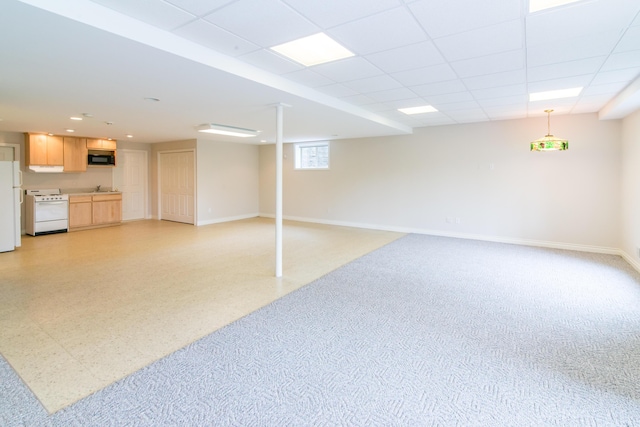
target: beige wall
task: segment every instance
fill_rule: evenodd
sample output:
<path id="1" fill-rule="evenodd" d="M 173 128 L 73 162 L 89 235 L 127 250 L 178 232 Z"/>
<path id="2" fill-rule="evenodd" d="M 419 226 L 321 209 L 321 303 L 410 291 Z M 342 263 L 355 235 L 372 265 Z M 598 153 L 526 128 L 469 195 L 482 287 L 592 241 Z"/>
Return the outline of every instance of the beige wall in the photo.
<path id="1" fill-rule="evenodd" d="M 415 129 L 414 135 L 333 141 L 331 147 L 331 168 L 327 171 L 297 171 L 293 169 L 293 145 L 285 144 L 284 177 L 284 217 L 338 224 L 574 248 L 611 251 L 619 247 L 621 121 L 599 121 L 596 114 L 552 116 L 552 133 L 570 139 L 570 149 L 565 152 L 530 152 L 528 142 L 547 134 L 547 117 Z M 274 215 L 274 146 L 263 146 L 260 150 L 260 212 L 264 215 Z"/>
<path id="2" fill-rule="evenodd" d="M 625 254 L 625 258 L 640 271 L 640 259 L 638 252 L 640 245 L 640 110 L 623 119 L 622 128 L 622 176 L 621 183 L 622 195 L 621 218 L 621 244 L 620 248 Z"/>
<path id="3" fill-rule="evenodd" d="M 197 181 L 198 191 L 197 216 L 199 225 L 258 216 L 259 184 L 259 150 L 257 146 L 237 143 L 218 142 L 199 140 L 197 146 Z"/>

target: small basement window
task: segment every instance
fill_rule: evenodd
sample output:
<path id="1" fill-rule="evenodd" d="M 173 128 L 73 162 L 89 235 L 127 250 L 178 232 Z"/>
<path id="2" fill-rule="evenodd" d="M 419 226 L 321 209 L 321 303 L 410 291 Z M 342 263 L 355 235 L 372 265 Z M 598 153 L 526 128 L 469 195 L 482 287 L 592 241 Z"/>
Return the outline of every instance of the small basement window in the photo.
<path id="1" fill-rule="evenodd" d="M 329 169 L 330 146 L 328 141 L 323 141 L 317 142 L 298 143 L 294 144 L 295 158 L 295 169 L 309 169 L 313 170 L 324 169 Z"/>

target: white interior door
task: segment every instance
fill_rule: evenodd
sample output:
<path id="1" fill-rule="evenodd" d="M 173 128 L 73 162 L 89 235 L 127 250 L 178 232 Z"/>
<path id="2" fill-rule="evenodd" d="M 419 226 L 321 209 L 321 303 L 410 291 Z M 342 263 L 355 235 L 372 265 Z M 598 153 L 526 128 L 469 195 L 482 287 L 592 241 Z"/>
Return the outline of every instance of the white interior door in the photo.
<path id="1" fill-rule="evenodd" d="M 140 150 L 118 150 L 117 181 L 116 186 L 122 193 L 122 220 L 132 220 L 143 219 L 147 217 L 148 169 L 148 155 L 146 151 Z"/>
<path id="2" fill-rule="evenodd" d="M 195 224 L 195 163 L 194 159 L 195 155 L 194 151 L 187 151 L 183 152 L 159 153 L 160 187 L 160 219 Z"/>

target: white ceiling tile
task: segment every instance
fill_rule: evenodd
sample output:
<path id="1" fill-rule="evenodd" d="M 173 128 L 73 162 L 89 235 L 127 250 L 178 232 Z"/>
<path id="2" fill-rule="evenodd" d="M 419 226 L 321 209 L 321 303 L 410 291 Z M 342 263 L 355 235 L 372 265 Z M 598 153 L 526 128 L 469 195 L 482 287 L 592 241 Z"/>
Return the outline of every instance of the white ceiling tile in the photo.
<path id="1" fill-rule="evenodd" d="M 434 40 L 435 45 L 439 48 L 445 58 L 449 61 L 456 61 L 484 56 L 523 48 L 523 22 L 519 19 L 506 22 L 466 32 L 440 38 Z"/>
<path id="2" fill-rule="evenodd" d="M 387 73 L 402 71 L 434 65 L 444 63 L 445 61 L 441 54 L 436 48 L 432 41 L 425 41 L 416 44 L 412 44 L 381 52 L 366 55 L 365 58 Z"/>
<path id="3" fill-rule="evenodd" d="M 614 71 L 602 72 L 598 73 L 595 77 L 590 83 L 590 85 L 597 85 L 613 83 L 624 82 L 629 82 L 635 79 L 640 73 L 640 66 L 633 68 L 628 68 Z"/>
<path id="4" fill-rule="evenodd" d="M 607 93 L 606 95 L 602 95 L 584 96 L 579 99 L 573 108 L 571 112 L 576 114 L 593 112 L 597 112 L 607 104 L 611 98 Z"/>
<path id="5" fill-rule="evenodd" d="M 173 31 L 173 33 L 199 44 L 230 56 L 239 56 L 260 49 L 260 47 L 232 34 L 225 30 L 203 20 L 198 19 Z"/>
<path id="6" fill-rule="evenodd" d="M 513 105 L 526 107 L 530 97 L 524 94 L 523 95 L 507 96 L 500 98 L 479 99 L 478 104 L 486 111 L 490 110 L 494 111 L 503 110 L 507 107 L 513 106 Z"/>
<path id="7" fill-rule="evenodd" d="M 209 13 L 221 7 L 236 0 L 163 0 L 168 3 L 172 4 L 188 12 L 197 16 L 201 16 L 205 14 Z"/>
<path id="8" fill-rule="evenodd" d="M 335 97 L 343 97 L 356 95 L 359 93 L 352 89 L 345 86 L 341 84 L 336 83 L 331 85 L 316 87 L 317 90 Z"/>
<path id="9" fill-rule="evenodd" d="M 523 49 L 517 49 L 517 50 L 490 55 L 482 57 L 453 62 L 452 61 L 451 65 L 459 77 L 464 78 L 517 70 L 522 69 L 525 63 L 525 54 Z"/>
<path id="10" fill-rule="evenodd" d="M 480 99 L 478 101 L 479 105 L 483 108 L 491 108 L 508 106 L 515 105 L 526 105 L 528 101 L 528 94 L 520 94 L 522 95 L 509 96 L 496 98 Z"/>
<path id="11" fill-rule="evenodd" d="M 478 103 L 474 100 L 469 100 L 464 102 L 442 103 L 434 102 L 430 104 L 440 111 L 446 113 L 456 111 L 467 111 L 475 109 L 478 110 L 481 108 Z"/>
<path id="12" fill-rule="evenodd" d="M 607 60 L 603 66 L 601 71 L 608 71 L 619 70 L 627 68 L 635 68 L 640 67 L 640 50 L 635 50 L 637 51 L 632 51 L 612 54 Z"/>
<path id="13" fill-rule="evenodd" d="M 561 99 L 558 99 L 529 102 L 528 105 L 529 110 L 535 113 L 539 112 L 543 114 L 545 109 L 554 109 L 554 114 L 562 114 L 563 111 L 570 111 L 577 102 L 579 98 L 565 98 Z"/>
<path id="14" fill-rule="evenodd" d="M 468 91 L 466 87 L 462 81 L 458 79 L 454 80 L 444 81 L 441 82 L 428 84 L 413 86 L 411 88 L 414 92 L 420 96 L 427 97 L 438 95 L 456 93 Z"/>
<path id="15" fill-rule="evenodd" d="M 313 70 L 337 82 L 343 82 L 370 77 L 383 74 L 382 71 L 361 57 L 352 57 L 346 59 L 319 65 L 313 67 Z"/>
<path id="16" fill-rule="evenodd" d="M 554 42 L 532 45 L 528 45 L 527 50 L 527 63 L 529 67 L 535 67 L 564 62 L 608 55 L 619 40 L 621 35 L 619 31 L 612 32 L 594 32 L 584 36 L 572 38 L 557 38 Z"/>
<path id="17" fill-rule="evenodd" d="M 424 0 L 409 4 L 409 8 L 427 32 L 431 38 L 437 38 L 453 34 L 490 26 L 503 22 L 520 18 L 521 14 L 521 1 L 487 0 L 459 0 L 437 1 Z"/>
<path id="18" fill-rule="evenodd" d="M 468 123 L 479 122 L 488 120 L 488 116 L 484 111 L 480 110 L 472 109 L 474 110 L 464 110 L 448 112 L 444 112 L 457 123 Z"/>
<path id="19" fill-rule="evenodd" d="M 229 31 L 234 34 L 262 47 L 268 48 L 276 45 L 320 32 L 319 28 L 278 0 L 262 0 L 258 1 L 248 0 L 238 0 L 204 17 L 204 19 Z"/>
<path id="20" fill-rule="evenodd" d="M 133 1 L 125 0 L 92 0 L 95 2 L 151 25 L 167 30 L 171 30 L 196 18 L 194 15 L 165 2 L 161 0 Z"/>
<path id="21" fill-rule="evenodd" d="M 484 110 L 488 117 L 492 120 L 506 120 L 527 117 L 527 109 L 526 105 L 514 105 L 507 109 L 499 107 L 485 108 Z M 526 145 L 529 142 L 523 141 L 522 143 Z"/>
<path id="22" fill-rule="evenodd" d="M 575 76 L 565 78 L 548 80 L 535 82 L 530 82 L 528 85 L 528 89 L 529 93 L 548 91 L 588 86 L 590 82 L 593 78 L 595 74 L 587 74 L 589 75 Z"/>
<path id="23" fill-rule="evenodd" d="M 527 83 L 526 82 L 526 73 L 524 69 L 519 70 L 503 72 L 467 78 L 462 79 L 467 88 L 471 90 L 482 89 L 501 86 Z"/>
<path id="24" fill-rule="evenodd" d="M 405 71 L 391 74 L 391 76 L 406 86 L 413 86 L 427 84 L 442 81 L 452 80 L 458 77 L 457 76 L 451 67 L 447 63 L 433 66 Z"/>
<path id="25" fill-rule="evenodd" d="M 493 88 L 475 90 L 471 91 L 471 92 L 476 100 L 486 99 L 493 98 L 499 98 L 509 96 L 520 95 L 528 93 L 527 92 L 525 84 L 519 84 L 517 85 L 505 86 Z"/>
<path id="26" fill-rule="evenodd" d="M 604 84 L 598 85 L 593 85 L 585 89 L 581 94 L 583 96 L 590 96 L 607 94 L 611 96 L 615 95 L 627 86 L 627 82 L 615 82 L 613 83 Z"/>
<path id="27" fill-rule="evenodd" d="M 476 106 L 478 106 L 471 93 L 467 91 L 463 92 L 460 92 L 428 96 L 424 97 L 429 103 L 433 105 L 452 104 L 459 104 L 463 102 L 473 102 Z"/>
<path id="28" fill-rule="evenodd" d="M 274 53 L 270 50 L 266 49 L 262 49 L 240 56 L 239 59 L 273 73 L 280 74 L 289 73 L 294 71 L 303 69 L 303 66 Z"/>
<path id="29" fill-rule="evenodd" d="M 397 89 L 375 92 L 367 93 L 366 95 L 378 102 L 385 102 L 401 100 L 416 98 L 416 94 L 410 90 L 405 88 L 401 88 Z"/>
<path id="30" fill-rule="evenodd" d="M 530 45 L 553 43 L 560 39 L 575 38 L 592 34 L 595 28 L 598 32 L 619 32 L 628 27 L 640 9 L 640 3 L 632 0 L 603 0 L 599 1 L 584 1 L 575 3 L 568 7 L 550 9 L 542 13 L 529 14 L 526 18 L 526 32 L 527 40 Z"/>
<path id="31" fill-rule="evenodd" d="M 624 35 L 619 42 L 614 51 L 617 52 L 623 52 L 635 50 L 640 50 L 640 26 L 634 26 L 636 27 L 631 27 L 626 31 Z"/>
<path id="32" fill-rule="evenodd" d="M 504 109 L 505 106 L 516 105 L 527 106 L 528 100 L 528 95 L 517 95 L 515 96 L 506 96 L 499 98 L 479 99 L 478 103 L 485 111 L 490 110 L 496 111 L 499 109 Z"/>
<path id="33" fill-rule="evenodd" d="M 387 75 L 381 75 L 377 76 L 345 82 L 344 85 L 360 93 L 364 93 L 398 88 L 402 86 L 398 81 Z"/>
<path id="34" fill-rule="evenodd" d="M 427 40 L 426 35 L 407 10 L 403 7 L 399 7 L 339 26 L 327 31 L 327 34 L 356 54 L 365 55 Z M 403 31 L 398 31 L 399 27 Z"/>
<path id="35" fill-rule="evenodd" d="M 320 86 L 326 86 L 335 82 L 332 80 L 313 71 L 309 69 L 305 68 L 305 69 L 284 74 L 283 77 L 291 80 L 308 86 L 314 88 Z"/>
<path id="36" fill-rule="evenodd" d="M 527 71 L 527 78 L 529 82 L 532 82 L 557 78 L 567 77 L 595 73 L 600 69 L 606 59 L 606 56 L 596 57 L 556 63 L 548 65 L 536 67 L 530 67 Z"/>
<path id="37" fill-rule="evenodd" d="M 288 4 L 310 20 L 325 29 L 332 27 L 402 5 L 398 0 L 327 0 L 319 1 L 297 0 L 282 0 Z"/>

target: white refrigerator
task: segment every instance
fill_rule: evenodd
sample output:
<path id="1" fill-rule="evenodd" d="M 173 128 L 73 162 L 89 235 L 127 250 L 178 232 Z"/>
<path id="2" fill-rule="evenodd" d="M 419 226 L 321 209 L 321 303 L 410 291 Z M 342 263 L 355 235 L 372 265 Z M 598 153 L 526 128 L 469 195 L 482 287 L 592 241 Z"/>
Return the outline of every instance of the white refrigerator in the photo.
<path id="1" fill-rule="evenodd" d="M 22 174 L 18 161 L 0 161 L 0 252 L 12 251 L 17 247 L 21 246 L 21 204 L 23 200 L 21 187 L 22 185 Z"/>

